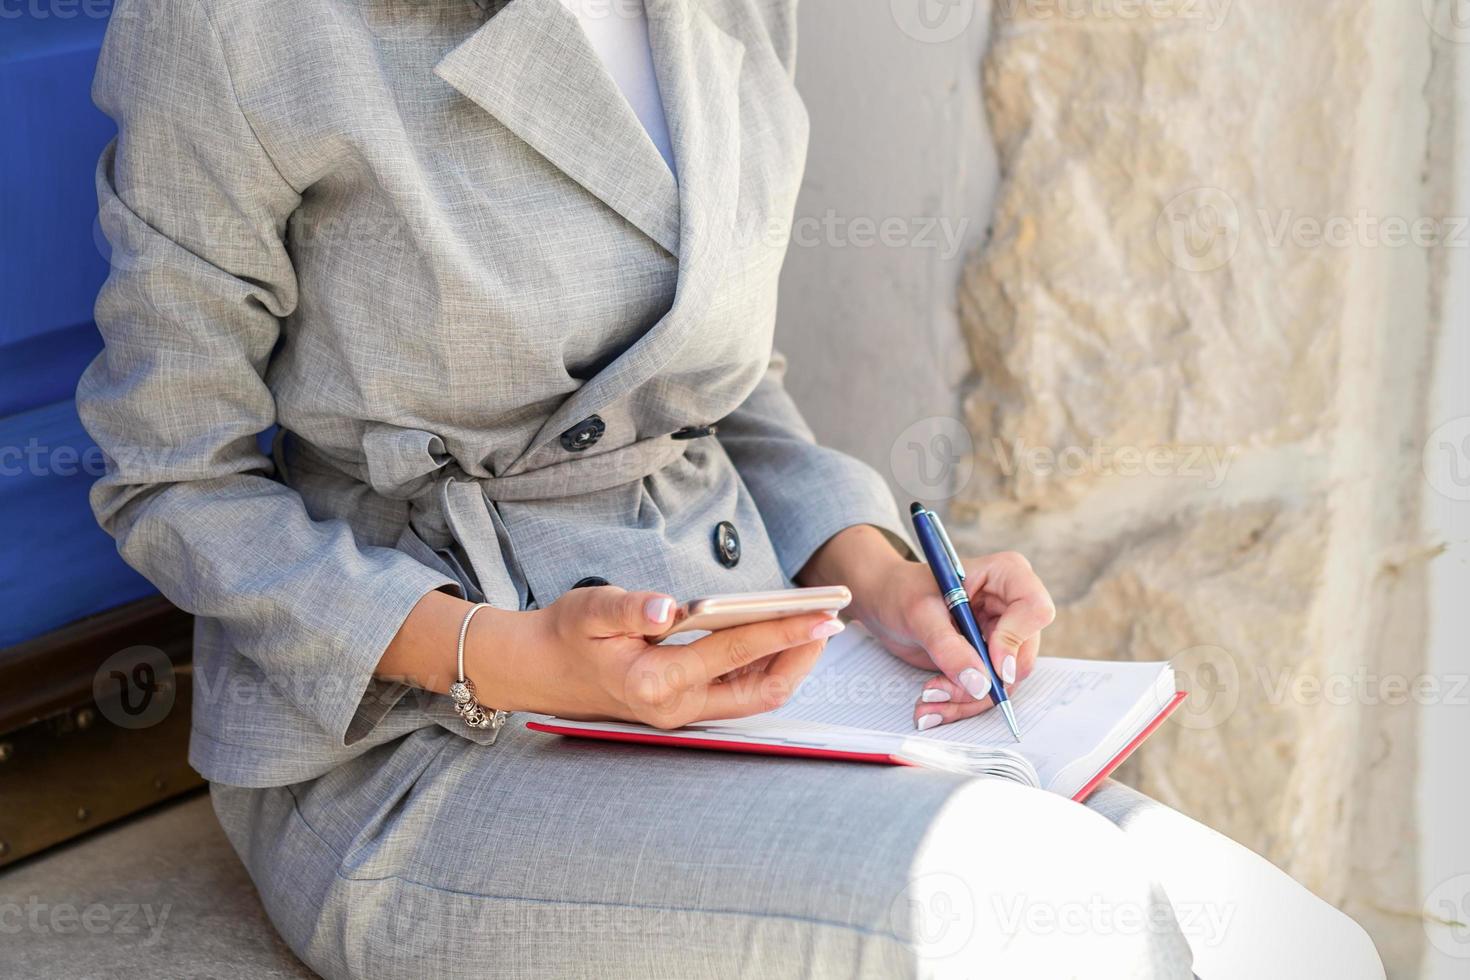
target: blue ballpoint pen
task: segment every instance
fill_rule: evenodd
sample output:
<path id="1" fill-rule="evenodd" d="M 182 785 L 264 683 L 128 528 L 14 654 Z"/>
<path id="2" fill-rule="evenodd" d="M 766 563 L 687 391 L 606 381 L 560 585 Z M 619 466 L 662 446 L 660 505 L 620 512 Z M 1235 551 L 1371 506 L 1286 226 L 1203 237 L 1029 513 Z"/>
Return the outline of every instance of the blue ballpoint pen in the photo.
<path id="1" fill-rule="evenodd" d="M 980 631 L 963 584 L 965 574 L 963 566 L 937 514 L 915 501 L 911 507 L 912 520 L 919 543 L 958 630 L 978 652 L 991 680 L 990 698 L 1003 713 L 1014 739 L 1019 742 L 1021 737 L 1014 713 L 1000 677 L 992 663 L 989 651 Z"/>

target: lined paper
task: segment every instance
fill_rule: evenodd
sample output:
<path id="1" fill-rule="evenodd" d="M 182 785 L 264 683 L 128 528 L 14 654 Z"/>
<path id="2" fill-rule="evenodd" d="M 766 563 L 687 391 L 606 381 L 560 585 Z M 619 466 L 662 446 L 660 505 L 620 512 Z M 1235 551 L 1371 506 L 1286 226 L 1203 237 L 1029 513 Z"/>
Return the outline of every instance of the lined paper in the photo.
<path id="1" fill-rule="evenodd" d="M 1042 657 L 1030 677 L 1009 691 L 1023 741 L 1015 744 L 1000 712 L 992 708 L 981 715 L 918 733 L 914 725 L 914 707 L 923 686 L 935 673 L 915 668 L 895 658 L 860 627 L 852 626 L 830 642 L 821 659 L 785 706 L 753 719 L 717 723 L 723 731 L 753 727 L 774 730 L 783 723 L 798 726 L 816 724 L 900 735 L 911 739 L 1017 752 L 1033 765 L 1046 788 L 1069 769 L 1101 768 L 1143 724 L 1162 710 L 1174 693 L 1174 680 L 1167 663 L 1108 662 Z"/>
<path id="2" fill-rule="evenodd" d="M 915 706 L 924 684 L 936 674 L 912 667 L 895 658 L 859 626 L 852 625 L 829 643 L 821 659 L 785 705 L 774 711 L 745 718 L 693 724 L 675 731 L 661 731 L 628 722 L 557 722 L 561 733 L 720 742 L 749 747 L 756 744 L 889 757 L 916 765 L 972 775 L 994 775 L 1073 797 L 1169 705 L 1174 696 L 1175 679 L 1168 663 L 1107 662 L 1046 657 L 1039 660 L 1031 676 L 1008 691 L 1023 735 L 1021 743 L 1014 742 L 1000 712 L 992 708 L 980 715 L 919 733 L 914 727 Z"/>

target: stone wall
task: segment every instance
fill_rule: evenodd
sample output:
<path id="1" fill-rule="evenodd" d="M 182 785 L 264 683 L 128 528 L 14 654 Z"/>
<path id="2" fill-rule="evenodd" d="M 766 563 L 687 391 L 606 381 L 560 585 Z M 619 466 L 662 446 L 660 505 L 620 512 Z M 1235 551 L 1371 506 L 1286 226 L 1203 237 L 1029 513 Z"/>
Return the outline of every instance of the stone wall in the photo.
<path id="1" fill-rule="evenodd" d="M 1189 708 L 1139 755 L 1130 777 L 1142 789 L 1258 850 L 1369 927 L 1395 977 L 1415 974 L 1423 944 L 1415 866 L 1416 683 L 1422 685 L 1424 574 L 1435 547 L 1419 525 L 1426 386 L 1434 351 L 1438 254 L 1459 229 L 1444 214 L 1447 175 L 1427 166 L 1437 137 L 1433 67 L 1452 48 L 1434 28 L 1434 1 L 996 1 L 982 84 L 1003 174 L 990 241 L 966 273 L 960 304 L 976 380 L 964 404 L 974 470 L 949 506 L 956 535 L 970 549 L 1020 548 L 1054 588 L 1061 613 L 1047 640 L 1049 651 L 1109 658 L 1174 659 L 1194 693 Z"/>
<path id="2" fill-rule="evenodd" d="M 972 15 L 938 39 L 903 32 L 887 0 L 800 0 L 797 81 L 812 121 L 809 156 L 781 285 L 777 344 L 790 359 L 789 383 L 819 439 L 887 470 L 891 445 L 913 419 L 957 416 L 960 400 L 958 390 L 969 370 L 955 299 L 967 256 L 981 245 L 998 178 L 978 81 L 978 68 L 986 48 L 988 22 Z M 852 398 L 854 377 L 874 384 L 874 397 Z M 896 492 L 909 492 L 895 479 Z"/>

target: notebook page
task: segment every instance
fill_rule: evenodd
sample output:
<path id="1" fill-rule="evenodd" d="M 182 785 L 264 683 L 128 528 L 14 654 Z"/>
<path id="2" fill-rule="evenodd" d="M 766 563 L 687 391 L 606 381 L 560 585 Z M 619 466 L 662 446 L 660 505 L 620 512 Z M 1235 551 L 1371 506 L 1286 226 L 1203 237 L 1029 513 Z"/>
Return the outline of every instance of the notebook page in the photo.
<path id="1" fill-rule="evenodd" d="M 1102 755 L 1098 767 L 1120 749 L 1119 734 L 1131 736 L 1140 718 L 1150 718 L 1163 708 L 1174 688 L 1167 663 L 1104 662 L 1042 657 L 1031 676 L 1010 693 L 1023 741 L 1015 744 L 998 710 L 917 734 L 913 724 L 913 707 L 922 685 L 934 675 L 901 662 L 858 626 L 852 626 L 829 643 L 821 659 L 785 706 L 759 717 L 764 722 L 813 723 L 863 729 L 943 742 L 1017 751 L 1032 763 L 1047 788 L 1072 763 Z"/>

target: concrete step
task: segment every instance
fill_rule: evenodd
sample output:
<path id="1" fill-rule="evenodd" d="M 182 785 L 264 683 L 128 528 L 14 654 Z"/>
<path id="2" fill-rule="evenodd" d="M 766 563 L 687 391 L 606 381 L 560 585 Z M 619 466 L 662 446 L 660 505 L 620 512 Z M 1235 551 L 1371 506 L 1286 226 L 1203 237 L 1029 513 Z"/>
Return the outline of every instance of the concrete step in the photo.
<path id="1" fill-rule="evenodd" d="M 215 819 L 207 795 L 199 794 L 154 810 L 0 872 L 0 973 L 7 978 L 99 980 L 276 980 L 314 977 L 276 937 L 247 875 Z"/>

